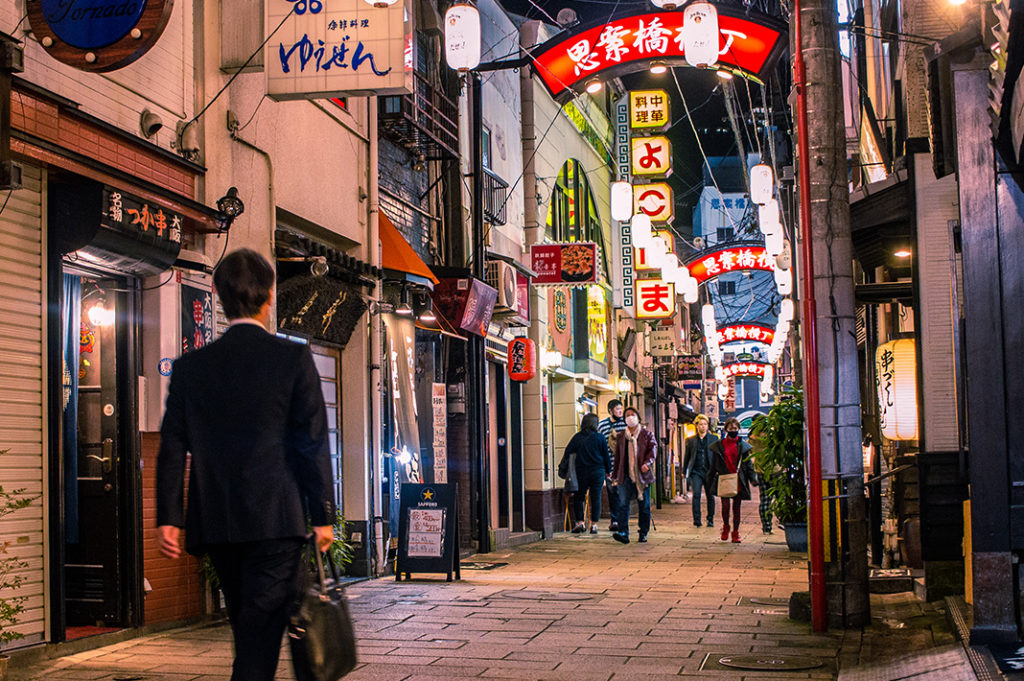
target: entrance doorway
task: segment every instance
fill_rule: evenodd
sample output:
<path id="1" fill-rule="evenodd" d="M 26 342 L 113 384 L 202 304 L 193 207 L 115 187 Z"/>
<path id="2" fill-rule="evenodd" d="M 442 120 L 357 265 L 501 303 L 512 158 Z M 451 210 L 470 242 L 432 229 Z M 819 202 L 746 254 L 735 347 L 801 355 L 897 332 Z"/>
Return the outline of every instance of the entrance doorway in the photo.
<path id="1" fill-rule="evenodd" d="M 127 278 L 87 273 L 64 266 L 61 292 L 62 394 L 59 463 L 63 485 L 63 561 L 61 566 L 65 639 L 102 632 L 108 628 L 128 626 L 135 585 L 131 576 L 137 572 L 132 550 L 136 545 L 136 475 L 138 470 L 131 383 L 134 354 L 131 342 L 135 296 Z"/>

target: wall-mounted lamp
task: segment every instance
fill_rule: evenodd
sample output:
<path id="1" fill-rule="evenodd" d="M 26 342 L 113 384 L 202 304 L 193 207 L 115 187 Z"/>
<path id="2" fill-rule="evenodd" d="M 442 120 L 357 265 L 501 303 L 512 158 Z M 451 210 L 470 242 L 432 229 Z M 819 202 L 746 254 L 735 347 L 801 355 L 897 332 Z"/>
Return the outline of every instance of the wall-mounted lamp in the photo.
<path id="1" fill-rule="evenodd" d="M 893 255 L 898 258 L 905 259 L 911 257 L 912 253 L 909 249 L 901 248 L 895 251 L 894 251 Z"/>
<path id="2" fill-rule="evenodd" d="M 408 287 L 403 285 L 400 296 L 400 304 L 395 308 L 394 312 L 399 315 L 406 316 L 412 316 L 414 312 L 410 302 L 410 297 Z"/>
<path id="3" fill-rule="evenodd" d="M 664 62 L 658 61 L 652 61 L 649 68 L 649 73 L 653 75 L 660 75 L 665 73 L 669 70 L 667 66 Z"/>
<path id="4" fill-rule="evenodd" d="M 430 324 L 437 322 L 437 318 L 433 310 L 433 302 L 430 296 L 426 295 L 425 309 L 418 315 L 418 321 Z"/>
<path id="5" fill-rule="evenodd" d="M 145 108 L 140 115 L 140 129 L 144 137 L 147 139 L 154 137 L 163 126 L 163 120 L 159 115 Z"/>
<path id="6" fill-rule="evenodd" d="M 595 78 L 590 80 L 585 87 L 586 92 L 590 94 L 595 94 L 601 91 L 603 87 L 603 83 L 598 79 Z"/>
<path id="7" fill-rule="evenodd" d="M 236 187 L 230 187 L 225 196 L 221 197 L 217 202 L 217 218 L 221 231 L 227 231 L 230 227 L 235 218 L 244 213 L 245 205 L 238 196 L 238 191 Z"/>

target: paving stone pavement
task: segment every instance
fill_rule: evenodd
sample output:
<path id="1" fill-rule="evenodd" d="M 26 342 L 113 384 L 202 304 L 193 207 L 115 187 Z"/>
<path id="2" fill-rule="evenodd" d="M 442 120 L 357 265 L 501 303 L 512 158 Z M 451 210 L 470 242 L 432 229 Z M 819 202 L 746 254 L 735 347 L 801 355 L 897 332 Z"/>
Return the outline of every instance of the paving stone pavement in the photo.
<path id="1" fill-rule="evenodd" d="M 766 538 L 760 531 L 755 502 L 744 504 L 743 543 L 720 542 L 718 528 L 693 528 L 688 504 L 655 510 L 656 527 L 646 543 L 617 544 L 604 529 L 597 535 L 556 534 L 556 538 L 468 559 L 508 564 L 489 570 L 463 570 L 461 582 L 446 583 L 443 576 L 414 575 L 413 582 L 385 578 L 355 583 L 346 590 L 358 631 L 360 666 L 347 677 L 350 681 L 434 681 L 469 678 L 533 681 L 657 681 L 694 677 L 752 681 L 836 678 L 841 664 L 849 679 L 895 679 L 904 677 L 872 672 L 849 677 L 859 667 L 867 670 L 912 651 L 922 656 L 935 653 L 937 667 L 921 658 L 925 673 L 914 679 L 969 679 L 970 665 L 956 664 L 953 639 L 935 606 L 919 603 L 907 594 L 875 598 L 873 625 L 865 630 L 812 633 L 808 624 L 789 620 L 784 602 L 794 590 L 807 590 L 806 556 L 788 552 L 780 529 Z M 230 675 L 230 636 L 223 623 L 174 630 L 123 642 L 12 671 L 13 681 L 226 681 Z M 806 655 L 821 660 L 822 667 L 798 671 L 743 671 L 720 665 L 720 658 L 746 654 L 769 659 Z M 277 679 L 293 679 L 285 649 Z"/>

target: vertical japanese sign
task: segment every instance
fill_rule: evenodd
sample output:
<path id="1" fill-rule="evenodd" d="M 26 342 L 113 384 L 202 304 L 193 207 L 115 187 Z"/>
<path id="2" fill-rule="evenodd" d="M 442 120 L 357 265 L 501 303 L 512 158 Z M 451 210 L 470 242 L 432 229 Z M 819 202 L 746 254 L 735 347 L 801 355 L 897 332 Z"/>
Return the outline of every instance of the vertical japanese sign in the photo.
<path id="1" fill-rule="evenodd" d="M 637 304 L 636 311 L 638 319 L 662 319 L 671 317 L 675 314 L 676 306 L 675 284 L 659 279 L 645 279 L 636 281 L 636 290 Z"/>
<path id="2" fill-rule="evenodd" d="M 432 383 L 431 401 L 433 421 L 433 456 L 434 482 L 441 483 L 447 483 L 447 399 L 446 383 Z"/>
<path id="3" fill-rule="evenodd" d="M 414 58 L 412 46 L 412 12 L 403 1 L 387 7 L 374 7 L 362 0 L 266 0 L 265 29 L 268 35 L 264 56 L 268 96 L 276 100 L 393 94 L 412 93 L 412 74 Z"/>
<path id="4" fill-rule="evenodd" d="M 204 347 L 214 339 L 214 331 L 213 298 L 211 289 L 197 287 L 183 283 L 180 288 L 181 304 L 180 308 L 181 350 L 182 354 Z"/>
<path id="5" fill-rule="evenodd" d="M 631 230 L 629 221 L 615 221 L 614 225 L 618 236 L 617 247 L 613 249 L 613 307 L 622 308 L 628 316 L 635 316 L 634 303 L 634 255 Z M 616 101 L 614 119 L 616 174 L 619 181 L 629 182 L 631 178 L 630 167 L 630 110 L 629 98 L 625 96 Z"/>
<path id="6" fill-rule="evenodd" d="M 670 122 L 669 97 L 666 90 L 638 90 L 629 92 L 630 102 L 630 127 L 634 129 L 642 129 L 647 130 L 664 128 Z"/>

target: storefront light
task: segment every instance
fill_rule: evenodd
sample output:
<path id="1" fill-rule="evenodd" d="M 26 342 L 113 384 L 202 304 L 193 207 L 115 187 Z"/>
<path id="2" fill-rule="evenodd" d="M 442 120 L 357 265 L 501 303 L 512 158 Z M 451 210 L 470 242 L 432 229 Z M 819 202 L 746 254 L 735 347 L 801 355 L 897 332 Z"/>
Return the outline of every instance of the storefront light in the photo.
<path id="1" fill-rule="evenodd" d="M 404 445 L 395 457 L 396 461 L 401 465 L 405 465 L 411 462 L 412 458 L 411 454 L 407 448 Z"/>
<path id="2" fill-rule="evenodd" d="M 547 350 L 542 353 L 542 364 L 544 368 L 556 368 L 561 366 L 562 360 L 562 353 L 557 350 Z"/>
<path id="3" fill-rule="evenodd" d="M 95 327 L 110 326 L 114 321 L 114 309 L 106 308 L 103 302 L 99 301 L 90 307 L 87 314 L 91 325 Z"/>
<path id="4" fill-rule="evenodd" d="M 622 393 L 628 393 L 632 391 L 632 382 L 628 379 L 624 377 L 620 377 L 617 381 L 616 386 L 617 392 Z"/>

